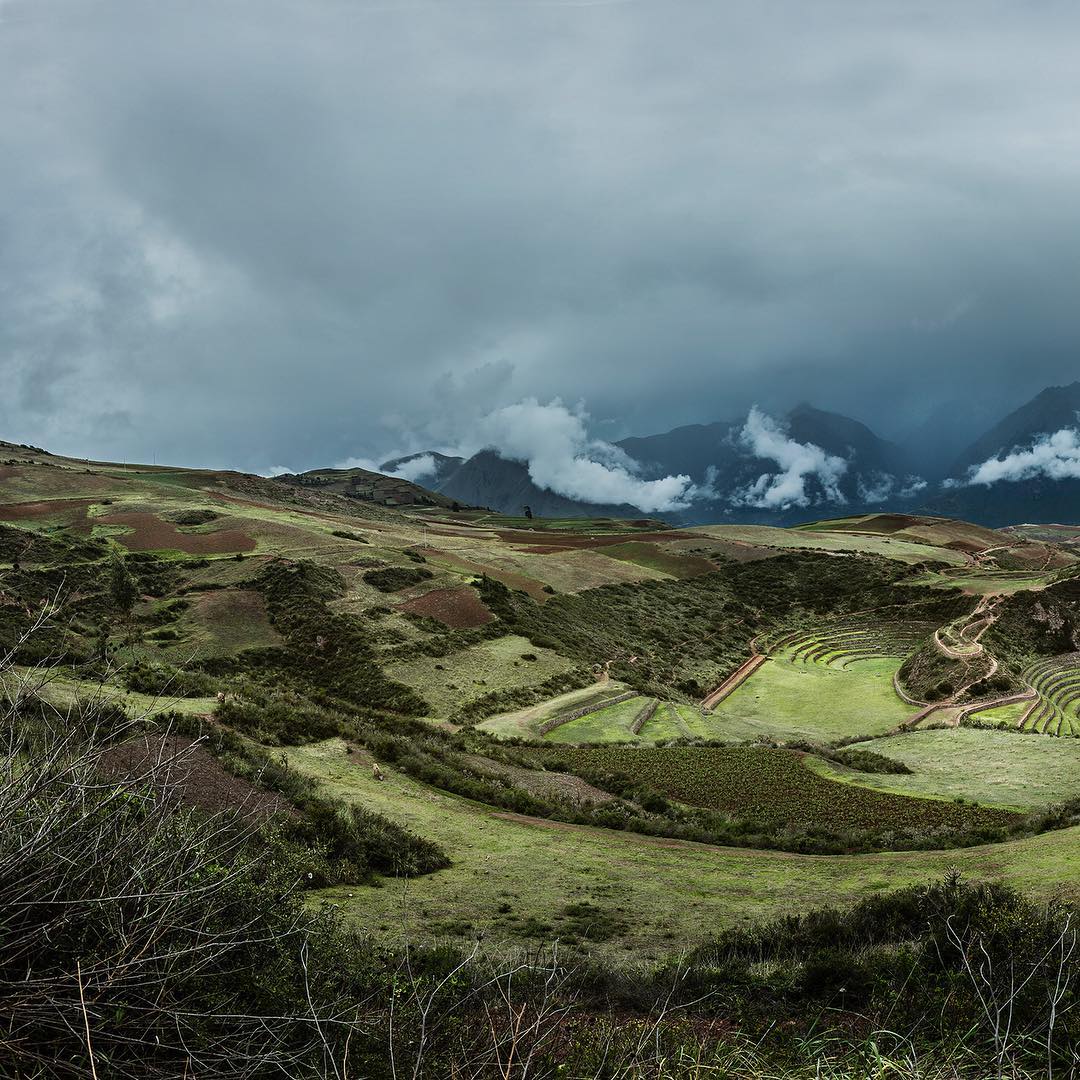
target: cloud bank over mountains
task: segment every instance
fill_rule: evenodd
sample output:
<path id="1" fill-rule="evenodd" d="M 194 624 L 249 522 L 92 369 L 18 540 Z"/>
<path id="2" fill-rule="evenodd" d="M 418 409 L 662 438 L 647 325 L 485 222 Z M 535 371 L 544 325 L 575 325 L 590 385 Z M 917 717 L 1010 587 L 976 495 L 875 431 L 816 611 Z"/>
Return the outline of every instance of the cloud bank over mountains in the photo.
<path id="1" fill-rule="evenodd" d="M 861 470 L 857 453 L 848 446 L 843 453 L 831 453 L 812 441 L 793 438 L 787 424 L 754 405 L 743 423 L 718 436 L 715 462 L 701 464 L 693 476 L 633 458 L 623 448 L 590 433 L 591 418 L 582 402 L 571 408 L 558 398 L 545 402 L 532 397 L 461 420 L 468 432 L 440 443 L 434 457 L 432 451 L 382 457 L 395 463 L 388 474 L 422 484 L 436 484 L 440 474 L 439 453 L 466 460 L 480 451 L 491 451 L 502 459 L 524 465 L 533 484 L 542 489 L 582 503 L 607 506 L 628 504 L 646 513 L 676 512 L 704 502 L 717 507 L 785 511 L 818 505 L 877 504 L 893 498 L 910 498 L 927 487 L 926 482 L 917 476 L 900 477 L 879 469 Z M 380 468 L 372 458 L 352 457 L 340 463 L 340 467 Z"/>
<path id="2" fill-rule="evenodd" d="M 422 484 L 437 473 L 437 464 L 432 454 L 428 453 L 412 457 L 408 460 L 401 463 L 387 474 L 410 482 Z"/>
<path id="3" fill-rule="evenodd" d="M 645 512 L 659 512 L 686 509 L 697 495 L 689 475 L 672 475 L 657 479 L 644 479 L 637 475 L 641 467 L 623 451 L 612 444 L 589 436 L 586 425 L 588 415 L 581 409 L 572 412 L 558 398 L 544 405 L 533 397 L 521 402 L 498 409 L 483 417 L 476 430 L 483 447 L 494 449 L 504 458 L 526 464 L 531 479 L 537 486 L 572 499 L 601 504 L 630 504 Z"/>
<path id="4" fill-rule="evenodd" d="M 1065 428 L 1041 437 L 1025 448 L 1015 447 L 1006 455 L 989 459 L 970 469 L 966 478 L 961 481 L 946 482 L 946 486 L 952 487 L 981 485 L 987 487 L 1003 481 L 1021 481 L 1043 477 L 1054 480 L 1080 479 L 1080 428 Z"/>
<path id="5" fill-rule="evenodd" d="M 778 422 L 754 406 L 738 436 L 738 443 L 756 458 L 775 462 L 780 472 L 764 473 L 752 484 L 735 493 L 731 498 L 732 504 L 767 509 L 785 509 L 808 506 L 814 499 L 807 489 L 808 480 L 815 477 L 822 489 L 821 501 L 843 504 L 847 501 L 838 484 L 848 470 L 848 463 L 844 458 L 827 453 L 813 443 L 800 443 L 790 438 Z"/>
<path id="6" fill-rule="evenodd" d="M 867 476 L 860 475 L 857 486 L 858 496 L 861 501 L 871 504 L 882 504 L 893 498 L 906 500 L 926 490 L 929 486 L 927 481 L 917 475 L 908 475 L 903 480 L 889 473 L 883 472 L 875 472 Z"/>

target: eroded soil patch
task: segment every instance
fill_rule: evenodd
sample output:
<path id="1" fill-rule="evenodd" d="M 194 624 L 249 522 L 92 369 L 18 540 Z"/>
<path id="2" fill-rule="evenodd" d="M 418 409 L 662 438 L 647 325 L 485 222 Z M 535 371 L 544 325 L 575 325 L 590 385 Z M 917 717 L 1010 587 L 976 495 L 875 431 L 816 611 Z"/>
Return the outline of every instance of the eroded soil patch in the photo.
<path id="1" fill-rule="evenodd" d="M 494 616 L 471 586 L 437 589 L 398 605 L 400 610 L 435 619 L 452 628 L 471 628 L 481 626 L 493 620 Z"/>
<path id="2" fill-rule="evenodd" d="M 176 525 L 151 512 L 122 512 L 99 518 L 100 523 L 127 527 L 133 531 L 115 539 L 130 551 L 177 550 L 190 554 L 223 554 L 254 551 L 257 542 L 241 529 L 224 529 L 203 533 L 181 532 Z"/>

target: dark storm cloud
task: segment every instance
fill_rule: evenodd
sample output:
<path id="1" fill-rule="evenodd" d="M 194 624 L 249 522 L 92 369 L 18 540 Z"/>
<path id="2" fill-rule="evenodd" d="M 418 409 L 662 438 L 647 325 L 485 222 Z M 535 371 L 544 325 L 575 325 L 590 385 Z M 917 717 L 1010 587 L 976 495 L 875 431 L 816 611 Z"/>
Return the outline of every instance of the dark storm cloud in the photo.
<path id="1" fill-rule="evenodd" d="M 603 439 L 698 420 L 744 417 L 752 402 L 776 411 L 804 397 L 894 431 L 930 411 L 933 398 L 978 393 L 996 408 L 1074 375 L 1080 329 L 1078 216 L 1080 69 L 1073 56 L 1080 10 L 1068 3 L 820 3 L 641 0 L 626 3 L 284 0 L 7 0 L 0 5 L 0 434 L 85 454 L 262 468 L 313 464 L 475 439 L 480 419 L 531 397 L 585 402 Z"/>

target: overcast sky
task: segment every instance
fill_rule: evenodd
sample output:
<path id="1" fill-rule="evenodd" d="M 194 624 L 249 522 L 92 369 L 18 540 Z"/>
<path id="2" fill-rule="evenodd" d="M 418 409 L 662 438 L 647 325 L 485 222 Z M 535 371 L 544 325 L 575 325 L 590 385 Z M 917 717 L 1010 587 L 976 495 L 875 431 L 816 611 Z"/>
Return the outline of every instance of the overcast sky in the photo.
<path id="1" fill-rule="evenodd" d="M 754 402 L 775 413 L 806 398 L 895 434 L 955 393 L 976 394 L 996 410 L 1080 374 L 1080 6 L 1073 1 L 917 0 L 579 0 L 0 0 L 0 436 L 87 456 L 265 469 L 300 468 L 427 446 L 469 444 L 481 417 L 530 397 L 586 403 L 591 434 L 604 439 L 745 414 Z"/>

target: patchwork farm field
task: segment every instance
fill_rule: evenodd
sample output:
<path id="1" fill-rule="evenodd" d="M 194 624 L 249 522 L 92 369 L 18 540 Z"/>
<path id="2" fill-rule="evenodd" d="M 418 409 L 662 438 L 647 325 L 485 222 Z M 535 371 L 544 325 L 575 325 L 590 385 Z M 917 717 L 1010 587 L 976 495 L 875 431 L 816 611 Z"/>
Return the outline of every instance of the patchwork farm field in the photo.
<path id="1" fill-rule="evenodd" d="M 855 744 L 856 749 L 868 749 L 910 767 L 911 774 L 871 774 L 841 768 L 826 760 L 814 765 L 823 776 L 890 793 L 945 799 L 963 799 L 974 803 L 1020 810 L 1041 808 L 1073 798 L 1080 789 L 1080 739 L 1056 739 L 1008 731 L 1000 732 L 961 727 L 956 729 L 913 731 L 902 735 Z"/>
<path id="2" fill-rule="evenodd" d="M 1045 588 L 1056 580 L 1056 573 L 1040 573 L 1027 570 L 1010 571 L 1004 570 L 988 570 L 966 567 L 953 570 L 927 572 L 909 579 L 908 585 L 917 586 L 926 586 L 934 588 L 959 589 L 971 595 L 998 595 Z"/>
<path id="3" fill-rule="evenodd" d="M 783 550 L 816 550 L 838 553 L 864 553 L 912 564 L 930 561 L 944 562 L 959 567 L 968 566 L 971 560 L 959 551 L 885 536 L 863 534 L 845 531 L 833 532 L 825 531 L 826 522 L 817 529 L 785 529 L 766 526 L 738 525 L 716 525 L 697 527 L 695 531 L 717 539 L 743 542 Z"/>
<path id="4" fill-rule="evenodd" d="M 180 654 L 227 656 L 247 648 L 268 648 L 280 645 L 282 640 L 270 623 L 263 598 L 259 593 L 248 589 L 220 589 L 193 596 L 191 606 L 182 614 L 177 627 L 181 640 L 171 644 L 170 649 Z"/>

